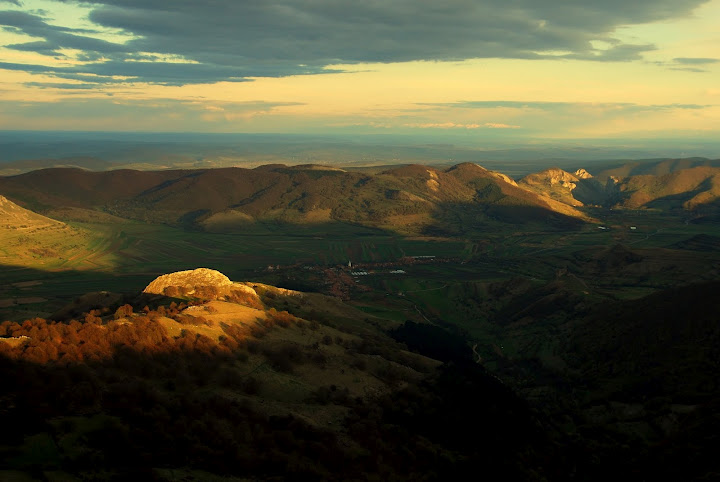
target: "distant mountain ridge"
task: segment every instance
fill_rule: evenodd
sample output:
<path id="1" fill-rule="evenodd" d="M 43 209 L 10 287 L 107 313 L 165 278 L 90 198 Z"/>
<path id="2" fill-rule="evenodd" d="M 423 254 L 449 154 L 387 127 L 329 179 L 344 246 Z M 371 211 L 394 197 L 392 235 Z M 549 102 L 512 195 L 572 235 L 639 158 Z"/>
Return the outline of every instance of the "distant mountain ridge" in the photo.
<path id="1" fill-rule="evenodd" d="M 0 177 L 0 192 L 32 210 L 62 217 L 74 209 L 90 210 L 129 219 L 183 226 L 210 231 L 233 232 L 257 223 L 296 225 L 327 223 L 345 223 L 392 230 L 408 234 L 456 234 L 498 223 L 524 224 L 533 223 L 551 227 L 568 226 L 594 220 L 590 207 L 642 209 L 646 208 L 692 212 L 695 217 L 712 215 L 720 209 L 720 162 L 703 159 L 678 159 L 627 165 L 593 172 L 581 168 L 572 173 L 556 167 L 528 175 L 517 181 L 502 173 L 471 163 L 461 163 L 445 169 L 423 165 L 413 164 L 366 172 L 314 164 L 298 165 L 270 164 L 251 169 L 237 167 L 151 171 L 121 170 L 96 172 L 75 168 L 44 169 L 15 176 Z"/>
<path id="2" fill-rule="evenodd" d="M 519 185 L 542 195 L 548 196 L 573 206 L 593 205 L 634 209 L 652 208 L 666 210 L 681 210 L 694 211 L 698 214 L 704 214 L 708 211 L 716 211 L 720 205 L 720 163 L 704 160 L 678 160 L 676 161 L 663 161 L 637 170 L 632 164 L 622 168 L 601 171 L 598 176 L 593 176 L 583 169 L 572 174 L 557 168 L 553 168 L 526 176 L 519 181 Z"/>
<path id="3" fill-rule="evenodd" d="M 468 222 L 551 223 L 555 222 L 576 223 L 589 218 L 585 214 L 568 205 L 521 187 L 505 175 L 466 162 L 444 170 L 418 165 L 403 166 L 372 175 L 315 165 L 299 166 L 271 165 L 253 169 L 233 168 L 167 171 L 137 171 L 127 170 L 92 172 L 75 169 L 53 169 L 36 171 L 16 176 L 0 178 L 0 189 L 41 212 L 64 207 L 99 209 L 117 216 L 146 221 L 202 227 L 209 230 L 233 230 L 255 221 L 297 224 L 327 222 L 344 222 L 376 227 L 416 231 L 433 226 L 452 231 L 463 228 L 454 219 L 460 210 Z"/>

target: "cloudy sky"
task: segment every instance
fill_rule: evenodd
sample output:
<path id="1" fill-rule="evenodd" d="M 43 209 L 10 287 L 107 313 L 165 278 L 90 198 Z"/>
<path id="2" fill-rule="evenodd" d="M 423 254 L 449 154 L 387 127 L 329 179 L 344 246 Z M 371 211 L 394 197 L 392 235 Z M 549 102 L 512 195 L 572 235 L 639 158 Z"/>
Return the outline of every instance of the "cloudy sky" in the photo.
<path id="1" fill-rule="evenodd" d="M 480 139 L 716 138 L 720 129 L 720 0 L 204 0 L 0 0 L 0 129 L 137 131 L 250 132 L 432 135 L 470 133 Z"/>

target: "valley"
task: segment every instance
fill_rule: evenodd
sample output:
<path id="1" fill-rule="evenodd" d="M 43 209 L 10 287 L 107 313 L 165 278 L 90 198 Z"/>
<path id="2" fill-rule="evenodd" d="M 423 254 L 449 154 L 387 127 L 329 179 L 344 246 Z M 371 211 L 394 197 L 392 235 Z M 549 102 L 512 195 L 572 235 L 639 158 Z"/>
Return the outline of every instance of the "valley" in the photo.
<path id="1" fill-rule="evenodd" d="M 178 375 L 133 375 L 162 407 L 178 397 L 165 381 L 192 391 L 199 383 L 206 362 L 227 376 L 211 380 L 201 404 L 239 402 L 262 421 L 250 439 L 272 431 L 271 417 L 292 417 L 310 425 L 301 429 L 346 441 L 340 457 L 373 473 L 413 478 L 401 465 L 423 466 L 414 456 L 383 464 L 369 446 L 386 428 L 355 430 L 358 417 L 401 426 L 418 451 L 424 435 L 447 460 L 432 462 L 449 474 L 450 460 L 490 460 L 447 444 L 440 426 L 421 436 L 405 424 L 439 404 L 463 406 L 462 417 L 475 427 L 471 440 L 495 414 L 506 424 L 512 414 L 495 410 L 491 397 L 509 397 L 514 413 L 522 412 L 521 437 L 505 460 L 516 472 L 571 480 L 573 470 L 586 480 L 600 480 L 616 472 L 659 473 L 678 463 L 674 470 L 703 476 L 715 470 L 707 460 L 692 468 L 676 453 L 663 462 L 669 447 L 681 447 L 688 438 L 700 446 L 698 458 L 706 457 L 706 427 L 717 423 L 710 414 L 720 399 L 713 375 L 717 371 L 716 287 L 720 274 L 720 243 L 714 166 L 662 161 L 642 168 L 618 168 L 574 197 L 583 177 L 553 169 L 519 181 L 470 163 L 442 169 L 414 164 L 376 173 L 350 172 L 318 166 L 267 166 L 251 169 L 92 172 L 65 168 L 0 178 L 7 223 L 0 226 L 0 319 L 31 333 L 33 317 L 62 325 L 92 321 L 107 330 L 120 330 L 123 323 L 163 332 L 157 350 L 175 353 L 190 335 L 208 337 L 196 349 L 207 351 L 230 335 L 239 343 L 228 348 L 240 361 L 193 359 L 191 344 L 181 349 L 192 380 L 175 379 Z M 93 430 L 112 431 L 131 424 L 122 410 L 90 396 L 80 412 L 68 405 L 53 416 L 74 415 L 60 428 L 49 421 L 28 436 L 47 440 L 57 461 L 46 470 L 69 470 L 63 461 L 74 457 L 60 441 Z M 163 292 L 152 298 L 139 294 L 156 276 L 200 267 L 215 269 L 253 289 L 258 301 L 226 299 L 210 290 Z M 136 346 L 142 335 L 132 341 L 110 342 L 100 355 L 84 354 L 93 363 L 87 383 L 126 393 L 104 370 L 123 348 L 137 351 L 137 364 L 166 364 Z M 491 391 L 487 407 L 471 417 L 453 378 L 446 398 L 432 398 L 449 371 Z M 224 449 L 213 445 L 215 455 L 195 456 L 182 473 L 210 470 Z M 12 363 L 32 363 L 31 342 L 13 341 Z M 22 457 L 38 457 L 31 438 L 23 444 L 12 470 L 23 470 Z M 29 369 L 51 378 L 64 364 L 54 362 Z M 252 469 L 257 476 L 273 474 L 267 460 Z M 543 439 L 553 449 L 527 449 L 532 440 Z M 269 447 L 285 444 L 313 459 L 290 441 L 265 442 Z M 600 196 L 610 175 L 618 177 L 606 197 Z M 154 453 L 133 434 L 133 449 Z M 121 467 L 106 457 L 103 463 L 112 474 Z M 191 322 L 193 310 L 204 310 L 203 321 Z M 161 456 L 156 471 L 174 466 Z M 399 399 L 409 412 L 389 408 Z M 172 314 L 154 325 L 168 308 Z M 341 470 L 330 463 L 321 470 Z M 343 445 L 328 438 L 321 444 Z"/>

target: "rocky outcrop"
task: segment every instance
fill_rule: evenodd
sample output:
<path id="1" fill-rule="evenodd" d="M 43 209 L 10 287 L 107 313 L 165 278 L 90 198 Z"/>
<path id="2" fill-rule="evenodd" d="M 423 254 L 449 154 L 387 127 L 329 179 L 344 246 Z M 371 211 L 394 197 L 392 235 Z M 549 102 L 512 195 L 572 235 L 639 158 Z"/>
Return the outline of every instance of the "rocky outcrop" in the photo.
<path id="1" fill-rule="evenodd" d="M 578 179 L 589 179 L 593 177 L 590 173 L 585 170 L 585 169 L 582 168 L 577 170 L 574 174 Z"/>
<path id="2" fill-rule="evenodd" d="M 583 206 L 582 202 L 574 197 L 574 191 L 581 180 L 574 175 L 559 168 L 551 168 L 540 172 L 529 175 L 520 180 L 520 186 L 571 206 Z"/>
<path id="3" fill-rule="evenodd" d="M 193 291 L 199 287 L 208 287 L 220 289 L 228 288 L 233 286 L 233 282 L 226 276 L 218 271 L 206 268 L 198 268 L 193 270 L 189 270 L 172 273 L 160 276 L 150 283 L 143 291 L 143 293 L 152 294 L 165 294 L 167 288 L 172 287 L 183 288 L 188 291 Z"/>
<path id="4" fill-rule="evenodd" d="M 602 182 L 584 169 L 579 169 L 573 174 L 558 168 L 552 168 L 524 177 L 520 182 L 521 186 L 550 197 L 571 206 L 613 206 L 619 199 L 618 179 L 610 178 Z"/>

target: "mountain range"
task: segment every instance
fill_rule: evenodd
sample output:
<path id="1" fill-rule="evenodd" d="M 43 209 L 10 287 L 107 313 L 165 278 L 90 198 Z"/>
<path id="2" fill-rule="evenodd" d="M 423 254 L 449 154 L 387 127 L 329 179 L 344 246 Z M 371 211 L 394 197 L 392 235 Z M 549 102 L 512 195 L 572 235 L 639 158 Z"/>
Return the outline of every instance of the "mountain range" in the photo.
<path id="1" fill-rule="evenodd" d="M 44 169 L 10 177 L 0 177 L 0 192 L 14 201 L 41 213 L 72 219 L 70 208 L 96 211 L 124 218 L 223 232 L 242 230 L 255 223 L 312 224 L 337 222 L 362 225 L 414 234 L 447 232 L 454 235 L 479 229 L 491 223 L 539 223 L 551 226 L 566 226 L 594 220 L 594 213 L 581 207 L 678 210 L 687 212 L 689 218 L 713 215 L 718 207 L 720 169 L 709 160 L 660 161 L 652 167 L 628 166 L 602 171 L 594 175 L 582 169 L 572 173 L 554 167 L 516 180 L 469 162 L 444 169 L 415 165 L 402 166 L 376 173 L 366 173 L 316 165 L 266 165 L 254 169 L 234 168 L 195 170 L 138 171 L 126 170 L 95 172 L 71 168 Z"/>

